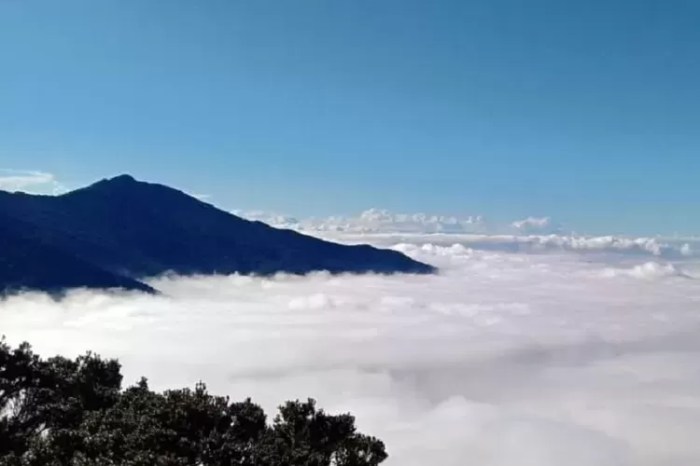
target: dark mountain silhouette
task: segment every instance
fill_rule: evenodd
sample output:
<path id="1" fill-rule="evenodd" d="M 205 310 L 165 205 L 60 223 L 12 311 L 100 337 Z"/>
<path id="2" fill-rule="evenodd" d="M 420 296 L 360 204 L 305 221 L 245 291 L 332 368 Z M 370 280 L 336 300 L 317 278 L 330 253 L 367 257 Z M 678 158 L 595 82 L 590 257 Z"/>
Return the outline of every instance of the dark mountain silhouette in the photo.
<path id="1" fill-rule="evenodd" d="M 59 196 L 45 196 L 0 192 L 0 290 L 21 287 L 51 290 L 78 286 L 149 290 L 147 286 L 136 280 L 169 272 L 180 274 L 197 274 L 234 273 L 267 275 L 279 272 L 298 274 L 324 270 L 333 273 L 432 273 L 434 268 L 411 259 L 398 252 L 378 249 L 367 245 L 349 246 L 328 242 L 289 230 L 275 229 L 263 223 L 245 220 L 200 201 L 182 192 L 162 185 L 139 182 L 126 174 Z"/>

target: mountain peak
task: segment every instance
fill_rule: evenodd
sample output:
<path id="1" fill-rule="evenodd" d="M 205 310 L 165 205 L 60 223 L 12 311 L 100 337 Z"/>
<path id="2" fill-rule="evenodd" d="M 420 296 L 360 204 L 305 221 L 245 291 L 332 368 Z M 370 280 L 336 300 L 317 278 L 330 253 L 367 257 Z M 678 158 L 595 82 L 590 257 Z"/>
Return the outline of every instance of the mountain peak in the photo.
<path id="1" fill-rule="evenodd" d="M 110 183 L 137 183 L 138 181 L 132 176 L 128 174 L 121 174 L 110 179 L 106 179 L 103 181 L 106 181 Z"/>
<path id="2" fill-rule="evenodd" d="M 88 186 L 74 190 L 63 195 L 63 197 L 71 198 L 71 197 L 88 195 L 95 192 L 106 192 L 110 194 L 132 192 L 139 187 L 148 185 L 148 183 L 139 181 L 129 174 L 123 174 L 109 178 L 104 178 Z"/>
<path id="3" fill-rule="evenodd" d="M 132 176 L 128 174 L 120 174 L 122 175 L 115 176 L 111 178 L 105 178 L 85 188 L 79 189 L 75 191 L 89 190 L 97 187 L 102 188 L 111 187 L 109 188 L 120 187 L 131 187 L 136 185 L 143 184 L 143 183 L 137 180 Z"/>

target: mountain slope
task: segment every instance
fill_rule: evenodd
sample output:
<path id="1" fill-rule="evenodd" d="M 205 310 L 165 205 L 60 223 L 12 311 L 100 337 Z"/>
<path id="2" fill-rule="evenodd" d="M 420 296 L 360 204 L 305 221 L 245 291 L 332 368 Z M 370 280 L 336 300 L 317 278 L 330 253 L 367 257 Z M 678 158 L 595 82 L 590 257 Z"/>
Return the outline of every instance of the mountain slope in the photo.
<path id="1" fill-rule="evenodd" d="M 0 216 L 0 287 L 0 294 L 28 289 L 40 290 L 52 293 L 75 287 L 100 288 L 117 288 L 153 292 L 152 288 L 135 280 L 105 271 L 68 253 L 25 237 L 16 231 L 17 221 L 10 221 L 5 217 Z M 23 230 L 27 231 L 28 227 L 23 224 Z"/>
<path id="2" fill-rule="evenodd" d="M 288 230 L 279 230 L 259 222 L 252 222 L 235 216 L 169 187 L 136 181 L 132 177 L 124 175 L 60 196 L 36 196 L 17 193 L 13 194 L 0 192 L 0 216 L 31 227 L 21 230 L 25 239 L 63 253 L 112 274 L 137 279 L 169 272 L 184 274 L 238 273 L 264 275 L 279 272 L 299 274 L 322 270 L 333 272 L 428 273 L 435 271 L 432 267 L 415 261 L 395 251 L 380 250 L 369 246 L 346 246 L 325 241 Z"/>

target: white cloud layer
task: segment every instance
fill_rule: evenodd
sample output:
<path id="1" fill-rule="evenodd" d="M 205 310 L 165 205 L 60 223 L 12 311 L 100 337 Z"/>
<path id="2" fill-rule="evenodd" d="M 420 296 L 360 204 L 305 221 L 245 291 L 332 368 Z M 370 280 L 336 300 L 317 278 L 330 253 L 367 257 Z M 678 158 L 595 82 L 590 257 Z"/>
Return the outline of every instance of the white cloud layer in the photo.
<path id="1" fill-rule="evenodd" d="M 205 379 L 213 392 L 240 398 L 251 396 L 270 410 L 284 399 L 313 396 L 329 411 L 353 411 L 361 430 L 384 439 L 391 455 L 386 465 L 575 466 L 694 466 L 700 463 L 700 291 L 700 265 L 691 258 L 667 262 L 659 256 L 640 260 L 633 256 L 596 260 L 558 248 L 543 255 L 471 249 L 471 236 L 429 243 L 421 235 L 404 235 L 396 248 L 441 267 L 437 276 L 329 276 L 325 274 L 267 279 L 246 277 L 162 278 L 154 284 L 167 294 L 161 297 L 76 291 L 58 303 L 39 294 L 24 294 L 0 302 L 1 328 L 11 342 L 30 340 L 41 353 L 75 355 L 89 349 L 122 359 L 127 382 L 147 374 L 155 388 L 188 385 Z M 372 235 L 378 244 L 397 239 Z"/>
<path id="2" fill-rule="evenodd" d="M 59 182 L 53 174 L 39 171 L 0 169 L 0 190 L 15 192 L 19 191 L 34 194 L 60 194 L 66 191 L 65 187 Z"/>

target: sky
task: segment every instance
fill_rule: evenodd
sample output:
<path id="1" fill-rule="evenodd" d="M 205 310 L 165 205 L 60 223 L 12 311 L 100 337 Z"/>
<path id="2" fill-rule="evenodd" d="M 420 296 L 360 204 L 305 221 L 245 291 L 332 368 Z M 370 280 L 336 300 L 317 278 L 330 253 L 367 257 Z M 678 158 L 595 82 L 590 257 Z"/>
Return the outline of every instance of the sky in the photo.
<path id="1" fill-rule="evenodd" d="M 69 189 L 122 172 L 206 195 L 216 204 L 231 209 L 259 209 L 298 215 L 352 214 L 374 206 L 395 211 L 484 216 L 499 221 L 548 216 L 579 232 L 643 234 L 700 234 L 700 182 L 700 3 L 690 0 L 659 1 L 445 0 L 438 2 L 406 0 L 193 1 L 175 0 L 0 0 L 0 169 L 42 172 Z"/>

